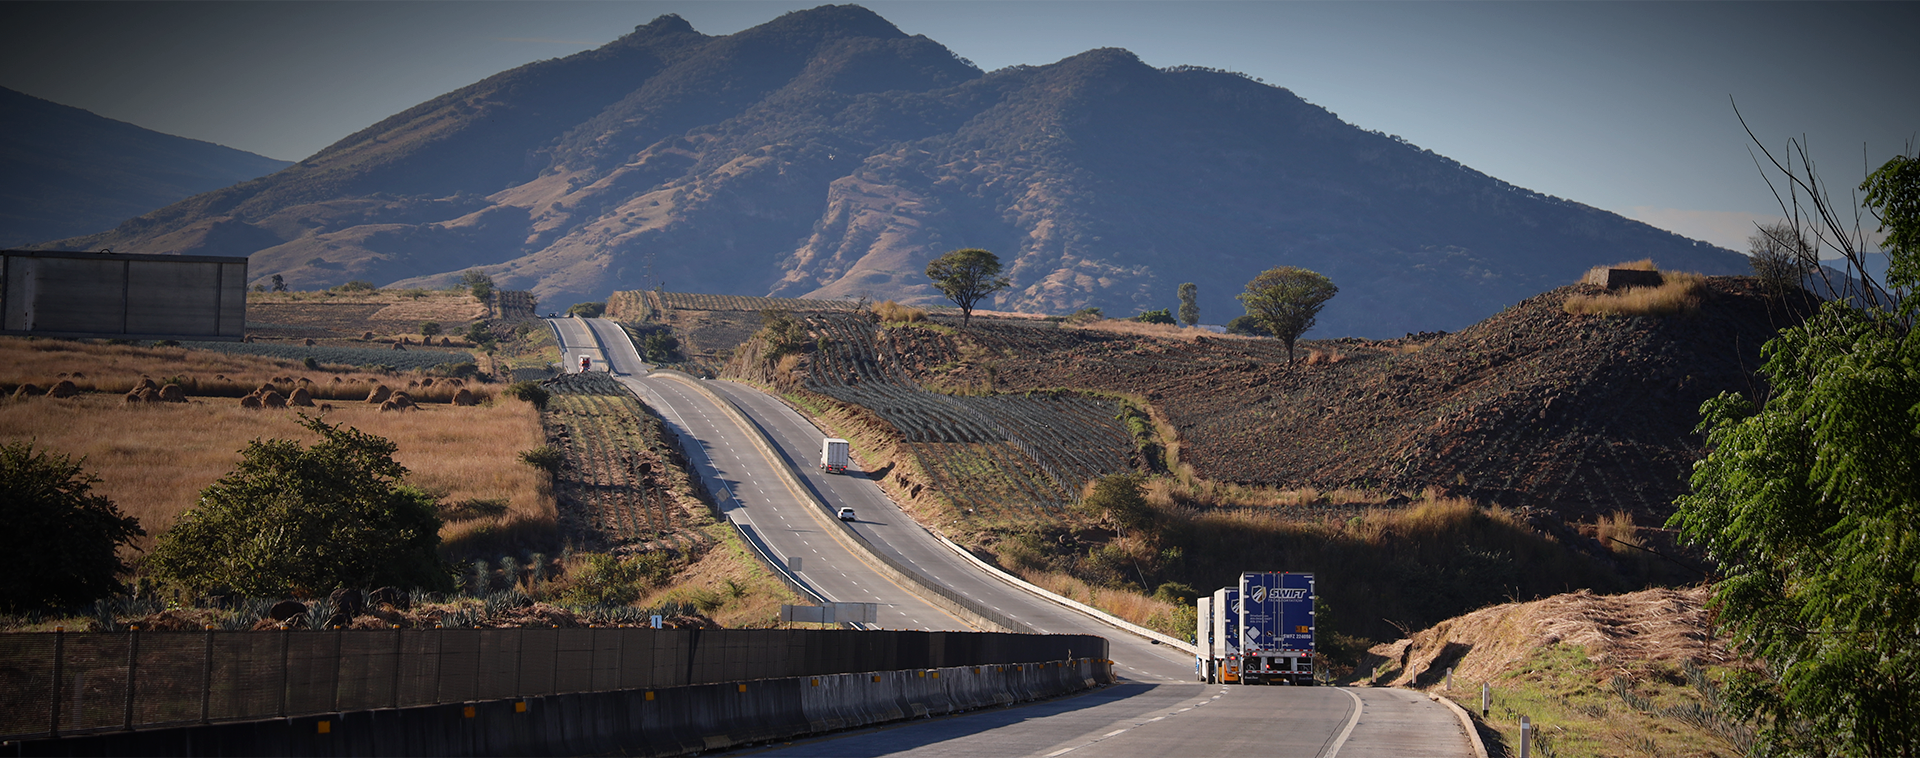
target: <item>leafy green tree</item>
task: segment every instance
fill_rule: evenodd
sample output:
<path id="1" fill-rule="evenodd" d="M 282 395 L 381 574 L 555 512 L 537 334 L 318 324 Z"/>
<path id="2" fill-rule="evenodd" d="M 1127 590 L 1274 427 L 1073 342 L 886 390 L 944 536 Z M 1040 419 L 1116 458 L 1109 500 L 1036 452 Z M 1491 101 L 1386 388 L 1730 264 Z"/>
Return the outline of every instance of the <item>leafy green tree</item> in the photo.
<path id="1" fill-rule="evenodd" d="M 99 481 L 66 456 L 35 450 L 30 442 L 0 443 L 0 517 L 9 527 L 0 531 L 0 551 L 14 561 L 14 569 L 0 573 L 0 608 L 17 611 L 76 605 L 112 594 L 121 588 L 115 577 L 128 570 L 117 552 L 135 537 L 146 535 L 136 519 L 123 515 L 110 499 L 91 492 L 91 486 Z"/>
<path id="2" fill-rule="evenodd" d="M 1135 473 L 1105 475 L 1094 483 L 1094 490 L 1083 502 L 1083 506 L 1097 514 L 1101 514 L 1123 532 L 1138 532 L 1151 529 L 1155 521 L 1155 512 L 1145 496 L 1145 476 Z"/>
<path id="3" fill-rule="evenodd" d="M 1886 235 L 1883 245 L 1889 254 L 1889 264 L 1886 274 L 1887 284 L 1906 292 L 1920 290 L 1920 224 L 1920 156 L 1896 156 L 1866 178 L 1860 188 L 1866 193 L 1864 202 L 1881 222 L 1880 231 Z"/>
<path id="4" fill-rule="evenodd" d="M 478 300 L 483 303 L 489 303 L 496 284 L 489 275 L 478 269 L 470 269 L 462 273 L 461 284 L 462 288 L 467 289 Z"/>
<path id="5" fill-rule="evenodd" d="M 1273 336 L 1283 341 L 1287 349 L 1290 365 L 1293 361 L 1295 343 L 1299 336 L 1313 327 L 1321 308 L 1338 292 L 1338 288 L 1325 276 L 1302 268 L 1283 266 L 1264 271 L 1247 284 L 1244 292 L 1236 297 L 1243 302 L 1248 314 L 1259 320 Z"/>
<path id="6" fill-rule="evenodd" d="M 271 291 L 276 293 L 287 292 L 288 288 L 281 274 L 274 274 L 271 278 Z"/>
<path id="7" fill-rule="evenodd" d="M 1180 303 L 1178 313 L 1180 322 L 1189 327 L 1197 325 L 1199 320 L 1199 307 L 1197 301 L 1197 284 L 1189 282 L 1180 284 L 1177 291 Z"/>
<path id="8" fill-rule="evenodd" d="M 409 471 L 391 458 L 397 446 L 385 438 L 303 417 L 303 426 L 322 437 L 309 448 L 290 440 L 256 440 L 248 444 L 238 467 L 201 492 L 200 503 L 161 537 L 147 564 L 158 581 L 193 596 L 219 585 L 253 596 L 320 595 L 338 587 L 399 586 L 450 589 L 451 572 L 438 556 L 440 520 L 432 496 L 401 483 Z"/>
<path id="9" fill-rule="evenodd" d="M 1913 755 L 1920 746 L 1920 566 L 1920 335 L 1911 328 L 1917 305 L 1911 297 L 1891 310 L 1843 300 L 1829 301 L 1806 323 L 1785 329 L 1762 349 L 1769 395 L 1760 403 L 1726 392 L 1701 407 L 1710 454 L 1695 466 L 1691 486 L 1670 522 L 1688 541 L 1705 547 L 1724 575 L 1714 586 L 1714 604 L 1735 648 L 1766 663 L 1764 672 L 1741 681 L 1740 698 L 1765 718 L 1765 738 L 1774 752 L 1874 756 Z M 1863 189 L 1888 235 L 1889 281 L 1912 284 L 1920 232 L 1920 175 L 1912 158 L 1897 158 L 1869 177 Z"/>
<path id="10" fill-rule="evenodd" d="M 1010 280 L 1000 275 L 1002 268 L 997 255 L 983 249 L 969 248 L 952 251 L 931 262 L 925 272 L 935 287 L 963 311 L 963 326 L 970 325 L 970 317 L 977 303 L 985 297 L 1010 286 Z"/>
<path id="11" fill-rule="evenodd" d="M 605 313 L 605 302 L 584 302 L 572 305 L 567 309 L 566 313 L 583 318 L 597 318 Z"/>
<path id="12" fill-rule="evenodd" d="M 421 335 L 425 337 L 431 337 L 440 335 L 443 331 L 443 326 L 438 322 L 430 321 L 420 323 L 419 331 Z"/>

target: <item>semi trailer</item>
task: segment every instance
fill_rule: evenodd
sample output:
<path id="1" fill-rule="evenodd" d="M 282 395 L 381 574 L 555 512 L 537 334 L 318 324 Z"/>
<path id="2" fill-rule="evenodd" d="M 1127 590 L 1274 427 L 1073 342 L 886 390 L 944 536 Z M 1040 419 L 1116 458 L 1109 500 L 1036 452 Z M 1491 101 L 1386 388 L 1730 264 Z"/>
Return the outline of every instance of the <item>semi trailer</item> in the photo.
<path id="1" fill-rule="evenodd" d="M 1313 685 L 1315 642 L 1314 578 L 1312 574 L 1279 572 L 1243 572 L 1237 586 L 1218 589 L 1210 596 L 1197 599 L 1196 674 L 1203 682 L 1220 683 Z"/>
<path id="2" fill-rule="evenodd" d="M 849 443 L 846 439 L 828 438 L 823 440 L 820 465 L 821 470 L 831 473 L 843 473 L 849 465 L 850 456 L 849 449 Z"/>

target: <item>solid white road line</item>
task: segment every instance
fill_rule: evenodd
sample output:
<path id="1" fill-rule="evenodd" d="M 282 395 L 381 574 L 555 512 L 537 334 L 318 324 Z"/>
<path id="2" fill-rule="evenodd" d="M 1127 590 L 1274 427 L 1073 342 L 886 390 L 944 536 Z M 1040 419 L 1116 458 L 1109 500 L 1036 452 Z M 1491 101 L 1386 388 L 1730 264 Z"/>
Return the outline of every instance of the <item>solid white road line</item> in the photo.
<path id="1" fill-rule="evenodd" d="M 1337 689 L 1352 699 L 1354 706 L 1352 714 L 1343 730 L 1328 749 L 1322 758 L 1334 758 L 1355 729 L 1363 708 L 1363 703 L 1353 692 L 1344 688 Z"/>

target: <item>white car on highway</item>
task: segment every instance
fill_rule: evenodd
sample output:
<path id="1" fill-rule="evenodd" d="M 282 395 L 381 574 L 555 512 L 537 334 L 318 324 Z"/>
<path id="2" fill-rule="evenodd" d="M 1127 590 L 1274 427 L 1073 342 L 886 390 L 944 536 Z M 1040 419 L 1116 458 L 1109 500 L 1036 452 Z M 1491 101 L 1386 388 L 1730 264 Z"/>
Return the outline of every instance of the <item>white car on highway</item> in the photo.
<path id="1" fill-rule="evenodd" d="M 837 513 L 839 520 L 852 522 L 857 520 L 854 509 L 850 507 L 841 507 Z"/>

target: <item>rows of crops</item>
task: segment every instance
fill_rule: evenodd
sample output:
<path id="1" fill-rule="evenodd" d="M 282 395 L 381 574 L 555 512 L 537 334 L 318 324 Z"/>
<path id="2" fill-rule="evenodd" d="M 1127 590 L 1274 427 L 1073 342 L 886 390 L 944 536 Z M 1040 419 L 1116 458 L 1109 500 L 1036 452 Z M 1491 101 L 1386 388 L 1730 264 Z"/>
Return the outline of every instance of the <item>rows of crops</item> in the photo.
<path id="1" fill-rule="evenodd" d="M 856 305 L 854 301 L 792 298 L 779 298 L 693 293 L 647 292 L 648 304 L 655 309 L 701 310 L 710 311 L 748 311 L 781 310 L 796 312 L 831 311 L 851 311 Z"/>
<path id="2" fill-rule="evenodd" d="M 553 394 L 542 417 L 551 429 L 550 436 L 560 439 L 569 464 L 556 477 L 556 494 L 562 525 L 589 545 L 613 546 L 659 539 L 685 527 L 664 484 L 665 456 L 647 437 L 641 424 L 646 415 L 638 400 L 604 373 L 570 374 L 547 385 Z"/>
<path id="3" fill-rule="evenodd" d="M 826 314 L 807 318 L 806 325 L 822 346 L 809 365 L 809 386 L 817 392 L 870 409 L 896 428 L 920 455 L 937 487 L 965 507 L 1021 507 L 1056 508 L 1075 499 L 1082 482 L 1129 469 L 1133 445 L 1130 435 L 1116 422 L 1117 407 L 1113 402 L 1065 393 L 958 396 L 930 392 L 909 379 L 905 368 L 951 363 L 960 357 L 945 339 L 921 338 L 916 330 L 892 330 L 878 336 L 869 322 L 848 315 Z"/>
<path id="4" fill-rule="evenodd" d="M 190 341 L 179 343 L 186 348 L 236 354 L 254 355 L 298 361 L 310 357 L 321 363 L 357 366 L 389 366 L 399 370 L 422 370 L 437 366 L 475 362 L 473 356 L 465 352 L 418 349 L 396 350 L 315 345 L 311 346 L 254 342 L 210 342 Z"/>

